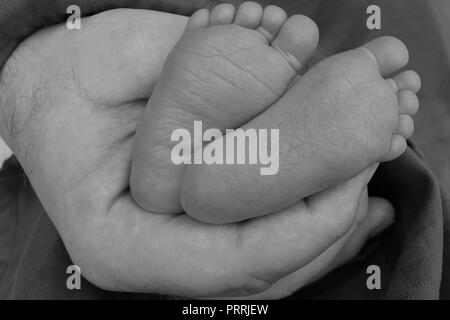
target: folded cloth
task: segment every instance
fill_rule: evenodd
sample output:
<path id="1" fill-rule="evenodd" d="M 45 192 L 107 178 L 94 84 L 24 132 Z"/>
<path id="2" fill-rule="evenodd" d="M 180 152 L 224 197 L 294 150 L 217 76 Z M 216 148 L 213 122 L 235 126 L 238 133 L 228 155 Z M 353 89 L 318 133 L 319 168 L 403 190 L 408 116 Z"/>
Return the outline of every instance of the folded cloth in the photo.
<path id="1" fill-rule="evenodd" d="M 396 221 L 394 225 L 367 244 L 355 259 L 313 284 L 292 295 L 291 299 L 450 299 L 450 198 L 442 188 L 414 146 L 410 145 L 409 149 L 401 158 L 381 166 L 370 186 L 370 194 L 385 197 L 395 205 Z M 321 32 L 321 44 L 312 63 L 335 52 L 351 48 L 381 34 L 393 34 L 405 39 L 412 52 L 412 67 L 425 76 L 425 84 L 420 97 L 423 108 L 432 111 L 438 108 L 448 110 L 450 103 L 449 91 L 443 89 L 442 83 L 449 83 L 449 60 L 447 43 L 434 19 L 432 3 L 416 0 L 381 1 L 289 0 L 259 1 L 264 4 L 272 3 L 281 5 L 289 14 L 302 13 L 311 16 L 318 22 Z M 66 268 L 72 264 L 61 240 L 26 178 L 18 162 L 12 158 L 5 163 L 0 173 L 0 298 L 23 299 L 59 299 L 168 298 L 158 295 L 126 294 L 103 291 L 83 280 L 81 290 L 68 290 L 65 285 L 67 279 Z M 116 7 L 145 8 L 189 15 L 198 7 L 214 5 L 216 1 L 148 0 L 111 0 L 85 1 L 45 0 L 40 1 L 24 0 L 0 0 L 0 66 L 20 42 L 38 28 L 63 21 L 67 18 L 66 7 L 72 4 L 80 5 L 85 16 Z M 369 4 L 378 4 L 382 10 L 382 31 L 372 31 L 365 29 L 366 9 Z M 369 265 L 379 265 L 381 272 L 381 290 L 369 290 L 366 285 L 367 275 L 366 270 Z M 427 149 L 432 142 L 423 138 L 429 130 L 427 126 L 417 137 Z M 446 129 L 442 128 L 437 134 L 442 134 Z M 448 144 L 440 147 L 448 150 Z"/>

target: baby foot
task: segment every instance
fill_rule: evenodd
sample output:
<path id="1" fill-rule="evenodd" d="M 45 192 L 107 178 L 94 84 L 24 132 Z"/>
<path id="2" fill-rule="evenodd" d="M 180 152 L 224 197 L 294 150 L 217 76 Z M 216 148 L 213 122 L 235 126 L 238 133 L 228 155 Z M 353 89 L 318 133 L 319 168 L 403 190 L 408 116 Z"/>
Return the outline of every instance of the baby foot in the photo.
<path id="1" fill-rule="evenodd" d="M 138 127 L 132 158 L 132 167 L 130 183 L 132 195 L 138 204 L 148 211 L 164 213 L 182 213 L 179 190 L 185 170 L 185 165 L 175 165 L 171 159 L 171 151 L 177 143 L 170 140 L 174 130 L 181 128 L 193 133 L 194 121 L 202 121 L 203 129 L 216 128 L 220 130 L 237 128 L 265 110 L 280 98 L 315 50 L 318 42 L 318 31 L 316 25 L 308 17 L 297 15 L 288 18 L 283 10 L 275 6 L 262 7 L 254 2 L 245 2 L 236 10 L 232 4 L 220 4 L 210 12 L 206 9 L 199 10 L 190 17 L 185 32 L 167 59 L 161 76 L 149 101 L 145 116 Z"/>
<path id="2" fill-rule="evenodd" d="M 184 176 L 181 192 L 182 205 L 187 213 L 200 220 L 213 223 L 225 223 L 276 212 L 312 194 L 335 185 L 354 176 L 372 164 L 382 161 L 390 161 L 400 156 L 406 150 L 406 139 L 412 135 L 414 128 L 412 116 L 418 109 L 418 100 L 416 94 L 420 87 L 420 77 L 413 71 L 402 72 L 386 80 L 382 77 L 395 73 L 408 63 L 408 51 L 404 44 L 394 37 L 381 37 L 359 48 L 335 55 L 322 61 L 311 69 L 284 94 L 273 106 L 243 126 L 244 130 L 251 128 L 257 129 L 270 128 L 279 129 L 279 173 L 272 176 L 260 175 L 260 165 L 204 165 L 188 166 Z"/>

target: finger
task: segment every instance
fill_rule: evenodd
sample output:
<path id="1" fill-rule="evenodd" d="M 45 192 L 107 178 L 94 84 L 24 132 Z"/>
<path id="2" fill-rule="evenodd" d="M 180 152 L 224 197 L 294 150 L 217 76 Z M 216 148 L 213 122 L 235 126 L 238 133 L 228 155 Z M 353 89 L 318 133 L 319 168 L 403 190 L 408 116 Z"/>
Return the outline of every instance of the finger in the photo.
<path id="1" fill-rule="evenodd" d="M 257 300 L 262 299 L 279 299 L 289 296 L 317 278 L 331 270 L 330 266 L 334 261 L 348 240 L 355 231 L 357 225 L 356 220 L 350 230 L 341 238 L 331 245 L 315 259 L 301 268 L 281 279 L 271 286 L 272 287 L 265 291 L 251 296 L 245 297 L 245 299 L 253 299 Z M 367 213 L 367 190 L 365 187 L 359 198 L 357 217 L 356 219 L 363 220 Z"/>
<path id="2" fill-rule="evenodd" d="M 350 190 L 361 190 L 365 189 L 367 185 L 372 178 L 378 168 L 379 163 L 372 164 L 372 166 L 365 170 L 356 177 L 341 184 L 334 188 L 331 188 L 322 192 L 316 194 L 310 197 L 308 202 L 314 211 L 320 211 L 322 207 L 326 207 L 329 205 L 329 201 L 326 199 L 333 198 L 335 202 L 340 202 L 342 206 L 346 203 L 349 205 L 357 205 L 360 203 L 354 202 L 349 202 L 347 197 L 337 198 L 342 194 L 347 194 L 348 196 Z M 352 194 L 353 200 L 355 196 L 359 197 L 360 193 Z M 357 213 L 356 211 L 353 212 Z"/>
<path id="3" fill-rule="evenodd" d="M 359 212 L 364 218 L 359 223 L 355 223 L 351 229 L 347 234 L 332 245 L 317 258 L 299 270 L 282 279 L 274 285 L 266 292 L 250 297 L 252 299 L 279 299 L 290 295 L 306 285 L 311 283 L 354 258 L 362 248 L 368 239 L 375 236 L 384 230 L 394 222 L 394 211 L 392 205 L 386 200 L 379 198 L 370 198 L 367 205 L 367 197 L 362 196 L 360 201 Z"/>
<path id="4" fill-rule="evenodd" d="M 347 236 L 339 241 L 334 248 L 336 250 L 328 252 L 328 265 L 310 278 L 309 283 L 313 282 L 328 273 L 353 259 L 360 251 L 365 244 L 367 240 L 377 235 L 383 231 L 394 222 L 394 210 L 392 206 L 387 200 L 380 198 L 370 198 L 365 209 L 367 210 L 367 216 L 361 221 L 355 224 Z"/>
<path id="5" fill-rule="evenodd" d="M 338 240 L 346 235 L 350 229 L 357 216 L 365 213 L 364 205 L 364 197 L 359 197 L 373 174 L 376 165 L 348 182 L 326 191 L 322 194 L 312 197 L 307 202 L 305 210 L 310 214 L 295 215 L 297 208 L 293 207 L 283 212 L 285 221 L 280 221 L 281 215 L 270 216 L 266 219 L 276 219 L 277 230 L 264 228 L 260 237 L 265 236 L 265 241 L 254 241 L 245 254 L 250 265 L 247 274 L 252 274 L 253 270 L 258 270 L 258 273 L 253 273 L 254 278 L 265 279 L 270 282 L 274 282 L 286 275 L 299 269 L 321 254 L 325 250 Z M 263 251 L 258 252 L 258 248 L 263 242 Z M 357 213 L 361 206 L 361 213 Z M 270 220 L 266 222 L 270 226 Z"/>
<path id="6" fill-rule="evenodd" d="M 369 237 L 375 235 L 383 230 L 392 223 L 393 212 L 392 207 L 385 199 L 373 198 L 368 199 L 366 187 L 361 194 L 359 200 L 356 218 L 353 225 L 346 235 L 341 238 L 329 247 L 315 259 L 303 267 L 278 281 L 267 290 L 261 293 L 245 297 L 245 299 L 277 299 L 289 296 L 306 285 L 322 277 L 326 274 L 353 258 L 358 253 Z"/>
<path id="7" fill-rule="evenodd" d="M 347 238 L 342 241 L 341 242 L 340 250 L 336 250 L 334 253 L 334 259 L 329 259 L 329 265 L 314 276 L 310 278 L 310 282 L 312 282 L 353 259 L 360 251 L 366 242 L 367 240 L 383 231 L 394 222 L 394 213 L 393 208 L 387 200 L 379 198 L 370 198 L 367 209 L 367 218 L 353 227 Z"/>
<path id="8" fill-rule="evenodd" d="M 316 258 L 308 264 L 278 281 L 268 290 L 258 294 L 247 297 L 244 299 L 278 299 L 286 297 L 292 294 L 314 280 L 321 277 L 333 269 L 333 263 L 340 252 L 357 228 L 358 222 L 364 220 L 367 214 L 367 204 L 368 200 L 367 193 L 367 187 L 360 193 L 355 221 L 349 231 L 341 238 L 331 245 Z"/>
<path id="9" fill-rule="evenodd" d="M 392 224 L 394 223 L 395 217 L 395 211 L 391 203 L 384 199 L 375 197 L 370 199 L 368 207 L 368 214 L 366 219 L 361 222 L 346 243 L 339 254 L 338 258 L 334 263 L 336 267 L 345 263 L 354 257 L 361 249 L 367 240 L 376 236 L 379 234 Z"/>
<path id="10" fill-rule="evenodd" d="M 368 210 L 368 205 L 367 186 L 360 194 L 358 203 L 356 216 L 352 227 L 344 236 L 331 245 L 315 259 L 301 268 L 278 281 L 267 290 L 261 293 L 245 297 L 245 299 L 277 299 L 285 297 L 295 292 L 307 284 L 310 283 L 326 274 L 352 258 L 364 244 L 366 240 L 364 237 L 369 231 L 382 230 L 390 223 L 391 206 L 384 199 L 371 198 Z M 364 177 L 364 182 L 370 180 L 379 164 L 375 164 L 360 176 Z M 341 255 L 341 251 L 346 248 L 345 253 Z M 352 248 L 348 243 L 353 243 Z M 371 228 L 375 225 L 375 229 Z"/>
<path id="11" fill-rule="evenodd" d="M 316 196 L 305 202 L 301 201 L 294 206 L 279 213 L 240 224 L 220 225 L 211 225 L 200 223 L 185 215 L 173 217 L 150 214 L 139 209 L 129 195 L 114 203 L 109 210 L 105 219 L 100 219 L 100 226 L 96 227 L 91 223 L 89 228 L 109 231 L 103 240 L 107 250 L 102 250 L 100 255 L 94 250 L 90 256 L 94 255 L 107 263 L 100 262 L 95 265 L 108 265 L 107 269 L 97 271 L 101 276 L 91 277 L 85 273 L 88 278 L 94 280 L 97 286 L 129 291 L 156 292 L 198 297 L 215 296 L 247 296 L 267 290 L 272 284 L 304 266 L 318 256 L 331 245 L 346 234 L 351 227 L 355 218 L 360 195 L 366 184 L 371 172 L 368 170 L 350 181 L 326 191 L 327 197 Z M 88 247 L 76 251 L 89 253 L 96 248 Z M 102 281 L 106 277 L 107 281 Z"/>

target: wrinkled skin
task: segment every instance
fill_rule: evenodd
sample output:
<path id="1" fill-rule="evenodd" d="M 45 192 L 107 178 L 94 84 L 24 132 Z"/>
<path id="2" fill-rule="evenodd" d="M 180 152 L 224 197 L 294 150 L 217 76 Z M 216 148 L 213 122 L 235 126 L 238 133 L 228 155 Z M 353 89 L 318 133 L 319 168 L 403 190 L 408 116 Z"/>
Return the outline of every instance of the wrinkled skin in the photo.
<path id="1" fill-rule="evenodd" d="M 374 170 L 367 170 L 354 179 L 297 203 L 293 207 L 273 215 L 236 224 L 210 225 L 197 222 L 186 215 L 168 216 L 145 212 L 132 201 L 128 188 L 131 146 L 137 124 L 166 57 L 183 30 L 186 21 L 185 17 L 140 10 L 114 10 L 84 19 L 80 31 L 69 31 L 62 25 L 40 31 L 21 44 L 2 70 L 0 91 L 2 116 L 0 132 L 21 163 L 39 197 L 61 236 L 73 261 L 80 266 L 84 276 L 99 287 L 115 291 L 153 292 L 200 297 L 227 296 L 249 296 L 253 298 L 281 298 L 293 292 L 354 256 L 369 237 L 384 229 L 393 219 L 392 207 L 383 199 L 368 199 L 366 186 Z"/>

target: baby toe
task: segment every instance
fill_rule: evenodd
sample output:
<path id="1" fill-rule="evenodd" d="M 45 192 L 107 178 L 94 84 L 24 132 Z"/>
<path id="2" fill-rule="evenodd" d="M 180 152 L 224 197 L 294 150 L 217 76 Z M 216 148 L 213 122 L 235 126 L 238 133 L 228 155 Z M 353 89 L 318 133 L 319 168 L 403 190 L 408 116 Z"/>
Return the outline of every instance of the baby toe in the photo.
<path id="1" fill-rule="evenodd" d="M 255 2 L 245 2 L 240 5 L 237 11 L 236 16 L 234 20 L 234 23 L 243 27 L 252 29 L 256 29 L 260 24 L 263 14 L 263 9 L 261 5 Z"/>
<path id="2" fill-rule="evenodd" d="M 382 75 L 385 76 L 392 73 L 397 71 L 402 68 L 408 63 L 409 57 L 409 53 L 404 43 L 395 37 L 384 36 L 375 39 L 369 42 L 362 47 L 367 52 L 368 52 L 373 59 L 377 64 Z"/>
<path id="3" fill-rule="evenodd" d="M 319 39 L 319 33 L 318 28 L 314 21 L 307 17 L 302 15 L 294 15 L 288 19 L 283 25 L 271 45 L 283 54 L 287 61 L 292 67 L 292 68 L 298 72 L 307 62 L 315 51 L 317 47 Z"/>
<path id="4" fill-rule="evenodd" d="M 208 27 L 210 23 L 210 13 L 208 9 L 203 8 L 198 10 L 192 14 L 192 15 L 189 19 L 186 27 L 187 29 L 198 28 Z"/>
<path id="5" fill-rule="evenodd" d="M 416 72 L 412 70 L 408 70 L 400 73 L 392 78 L 392 79 L 396 84 L 398 91 L 407 90 L 411 91 L 414 93 L 416 93 L 420 90 L 421 86 L 421 79 L 417 72 Z"/>
<path id="6" fill-rule="evenodd" d="M 211 12 L 210 19 L 210 24 L 213 25 L 218 25 L 231 24 L 233 21 L 235 17 L 235 10 L 236 12 L 234 5 L 227 3 L 222 3 L 213 8 Z"/>
<path id="7" fill-rule="evenodd" d="M 411 116 L 404 114 L 403 114 L 399 116 L 398 128 L 397 133 L 398 134 L 404 137 L 405 139 L 409 139 L 412 135 L 414 131 L 414 122 Z"/>
<path id="8" fill-rule="evenodd" d="M 407 90 L 403 90 L 398 93 L 399 108 L 399 112 L 400 114 L 413 115 L 418 111 L 419 107 L 419 101 L 417 95 L 411 91 Z"/>
<path id="9" fill-rule="evenodd" d="M 270 5 L 264 8 L 263 16 L 261 21 L 261 25 L 256 29 L 266 37 L 269 43 L 274 39 L 287 19 L 287 15 L 285 11 L 279 7 L 272 5 Z"/>

